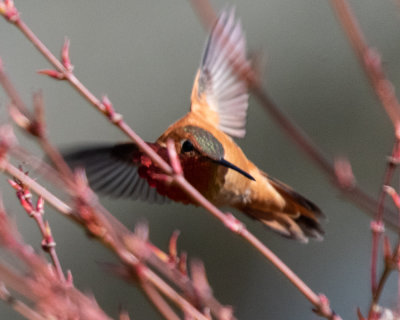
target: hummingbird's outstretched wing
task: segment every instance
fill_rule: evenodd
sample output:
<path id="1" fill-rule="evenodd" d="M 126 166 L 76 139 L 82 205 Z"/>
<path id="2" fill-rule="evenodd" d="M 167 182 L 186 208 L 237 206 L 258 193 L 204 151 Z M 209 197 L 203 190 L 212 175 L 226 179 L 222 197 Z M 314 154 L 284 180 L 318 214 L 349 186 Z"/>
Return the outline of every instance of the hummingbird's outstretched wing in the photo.
<path id="1" fill-rule="evenodd" d="M 140 177 L 138 171 L 139 162 L 135 162 L 135 155 L 139 153 L 139 150 L 135 144 L 129 143 L 125 143 L 127 144 L 95 146 L 64 152 L 64 158 L 70 167 L 75 168 L 84 168 L 90 187 L 96 192 L 113 197 L 145 200 L 150 202 L 163 203 L 168 199 L 157 192 L 155 188 L 150 187 L 146 179 Z"/>
<path id="2" fill-rule="evenodd" d="M 222 12 L 212 30 L 205 47 L 200 67 L 197 73 L 194 84 L 191 97 L 191 112 L 199 114 L 202 118 L 207 120 L 216 127 L 228 134 L 234 137 L 244 137 L 246 132 L 245 128 L 246 122 L 246 116 L 248 105 L 248 91 L 246 83 L 239 78 L 235 69 L 234 64 L 239 68 L 249 63 L 246 59 L 246 53 L 245 51 L 246 43 L 240 21 L 235 21 L 234 9 Z"/>

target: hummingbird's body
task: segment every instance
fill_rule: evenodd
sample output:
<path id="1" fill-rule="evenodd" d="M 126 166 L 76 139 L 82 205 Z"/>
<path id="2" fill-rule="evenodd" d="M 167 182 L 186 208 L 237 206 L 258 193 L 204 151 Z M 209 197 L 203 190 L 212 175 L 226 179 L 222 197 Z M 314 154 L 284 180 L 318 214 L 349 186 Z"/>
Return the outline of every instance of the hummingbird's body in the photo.
<path id="1" fill-rule="evenodd" d="M 319 221 L 324 216 L 317 206 L 282 183 L 270 177 L 250 161 L 231 137 L 243 137 L 245 133 L 246 114 L 248 103 L 248 96 L 246 84 L 238 78 L 231 66 L 231 61 L 242 61 L 247 64 L 245 56 L 245 41 L 240 24 L 235 22 L 233 13 L 222 12 L 208 40 L 199 71 L 196 76 L 191 98 L 191 111 L 168 128 L 154 143 L 148 143 L 161 157 L 168 161 L 168 155 L 166 144 L 169 139 L 173 140 L 183 169 L 185 178 L 210 201 L 217 206 L 228 206 L 233 207 L 258 220 L 282 235 L 302 241 L 307 241 L 308 237 L 321 239 L 323 234 Z M 161 202 L 166 197 L 178 202 L 195 204 L 191 198 L 177 186 L 167 185 L 163 179 L 159 179 L 160 169 L 132 143 L 118 145 L 89 148 L 65 155 L 67 162 L 74 166 L 83 166 L 93 189 L 102 193 L 117 197 L 129 197 Z"/>
<path id="2" fill-rule="evenodd" d="M 250 202 L 250 195 L 252 196 L 252 200 L 256 201 L 257 193 L 262 193 L 262 202 L 269 201 L 272 195 L 279 198 L 279 195 L 266 184 L 262 182 L 267 179 L 261 176 L 260 172 L 256 166 L 251 162 L 247 158 L 239 146 L 227 135 L 212 126 L 194 113 L 190 112 L 184 117 L 169 127 L 166 131 L 155 143 L 165 147 L 168 139 L 180 142 L 182 138 L 181 128 L 191 127 L 205 131 L 216 137 L 223 147 L 224 154 L 223 158 L 236 166 L 253 177 L 255 181 L 246 177 L 234 170 L 230 170 L 226 167 L 202 157 L 181 157 L 181 161 L 185 176 L 191 184 L 216 205 L 221 206 L 241 204 L 245 204 Z"/>

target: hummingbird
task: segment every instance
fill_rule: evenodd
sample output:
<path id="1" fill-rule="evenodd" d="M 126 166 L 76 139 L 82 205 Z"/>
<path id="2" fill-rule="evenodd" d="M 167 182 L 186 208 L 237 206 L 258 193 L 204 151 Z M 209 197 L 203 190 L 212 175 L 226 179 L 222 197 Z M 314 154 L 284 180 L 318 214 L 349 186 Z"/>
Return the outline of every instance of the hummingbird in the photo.
<path id="1" fill-rule="evenodd" d="M 168 162 L 167 140 L 172 139 L 182 166 L 184 176 L 201 194 L 218 207 L 227 206 L 235 208 L 285 237 L 305 242 L 310 238 L 322 240 L 324 232 L 321 226 L 321 221 L 324 215 L 316 205 L 285 184 L 269 176 L 248 159 L 240 147 L 232 139 L 245 137 L 248 102 L 248 88 L 245 82 L 239 78 L 231 62 L 240 61 L 245 64 L 251 63 L 246 59 L 246 42 L 240 21 L 236 20 L 234 9 L 222 11 L 210 32 L 195 79 L 191 95 L 190 111 L 182 118 L 173 123 L 155 142 L 148 145 Z M 134 143 L 123 143 L 111 145 L 100 145 L 81 148 L 64 154 L 66 161 L 72 168 L 81 167 L 85 170 L 90 186 L 98 193 L 118 198 L 130 198 L 162 203 L 169 199 L 186 204 L 196 204 L 188 195 L 177 186 L 169 185 L 159 177 L 162 172 Z"/>

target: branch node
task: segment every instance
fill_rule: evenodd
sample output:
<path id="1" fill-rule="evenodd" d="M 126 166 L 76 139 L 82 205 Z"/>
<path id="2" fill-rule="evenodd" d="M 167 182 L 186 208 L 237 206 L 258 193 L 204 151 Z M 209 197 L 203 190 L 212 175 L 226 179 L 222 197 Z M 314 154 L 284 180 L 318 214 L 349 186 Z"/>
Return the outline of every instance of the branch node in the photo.
<path id="1" fill-rule="evenodd" d="M 334 164 L 334 168 L 337 181 L 342 188 L 348 190 L 352 189 L 356 184 L 356 182 L 352 169 L 352 167 L 348 159 L 343 157 L 340 157 L 335 159 Z"/>
<path id="2" fill-rule="evenodd" d="M 31 126 L 31 120 L 26 116 L 18 109 L 14 103 L 10 103 L 8 106 L 9 115 L 17 126 L 26 131 L 29 131 Z"/>
<path id="3" fill-rule="evenodd" d="M 74 67 L 73 66 L 71 63 L 69 52 L 70 44 L 70 40 L 67 38 L 66 37 L 61 51 L 61 61 L 64 67 L 68 72 L 72 72 Z"/>
<path id="4" fill-rule="evenodd" d="M 66 283 L 67 286 L 72 287 L 74 286 L 73 281 L 73 276 L 71 270 L 67 270 L 67 274 Z"/>
<path id="5" fill-rule="evenodd" d="M 382 70 L 381 69 L 381 55 L 377 49 L 378 48 L 370 47 L 365 51 L 364 56 L 364 62 L 366 66 L 376 71 Z"/>
<path id="6" fill-rule="evenodd" d="M 118 125 L 122 122 L 123 118 L 123 116 L 115 111 L 115 110 L 112 103 L 109 99 L 107 95 L 103 95 L 101 101 L 101 109 L 108 118 L 113 124 Z"/>
<path id="7" fill-rule="evenodd" d="M 232 214 L 230 213 L 226 213 L 225 215 L 224 224 L 228 229 L 238 234 L 239 234 L 244 230 L 246 229 L 245 225 L 240 221 Z"/>
<path id="8" fill-rule="evenodd" d="M 377 234 L 381 234 L 384 233 L 385 229 L 384 224 L 382 221 L 379 221 L 373 220 L 370 225 L 370 227 L 373 233 Z"/>
<path id="9" fill-rule="evenodd" d="M 399 210 L 400 208 L 400 197 L 399 195 L 393 187 L 386 185 L 383 186 L 383 191 L 389 195 L 392 199 L 395 205 Z"/>
<path id="10" fill-rule="evenodd" d="M 12 0 L 5 0 L 0 2 L 0 14 L 3 15 L 6 20 L 12 23 L 16 23 L 19 19 L 19 13 L 17 9 L 14 4 L 14 1 Z"/>
<path id="11" fill-rule="evenodd" d="M 323 294 L 318 294 L 319 302 L 317 306 L 313 309 L 314 312 L 319 315 L 327 318 L 331 320 L 341 320 L 341 317 L 336 314 L 330 307 L 330 303 L 328 298 Z"/>
<path id="12" fill-rule="evenodd" d="M 396 166 L 400 164 L 400 157 L 396 156 L 388 156 L 387 159 L 387 161 L 389 164 L 390 165 Z"/>
<path id="13" fill-rule="evenodd" d="M 52 69 L 40 69 L 42 70 L 38 70 L 37 73 L 40 74 L 48 76 L 57 80 L 64 80 L 66 79 L 65 74 L 56 70 Z"/>
<path id="14" fill-rule="evenodd" d="M 42 249 L 46 252 L 49 252 L 51 249 L 56 247 L 56 245 L 55 241 L 48 241 L 48 239 L 43 239 L 41 243 L 41 245 Z"/>

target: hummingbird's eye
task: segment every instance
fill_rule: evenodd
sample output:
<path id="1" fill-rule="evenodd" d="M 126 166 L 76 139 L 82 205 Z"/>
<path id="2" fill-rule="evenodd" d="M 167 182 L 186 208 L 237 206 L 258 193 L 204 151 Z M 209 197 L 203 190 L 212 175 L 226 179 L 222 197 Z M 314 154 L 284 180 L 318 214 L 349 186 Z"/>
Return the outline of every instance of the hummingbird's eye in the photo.
<path id="1" fill-rule="evenodd" d="M 185 140 L 182 144 L 181 152 L 184 153 L 194 151 L 194 147 L 192 143 L 188 140 Z"/>

